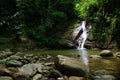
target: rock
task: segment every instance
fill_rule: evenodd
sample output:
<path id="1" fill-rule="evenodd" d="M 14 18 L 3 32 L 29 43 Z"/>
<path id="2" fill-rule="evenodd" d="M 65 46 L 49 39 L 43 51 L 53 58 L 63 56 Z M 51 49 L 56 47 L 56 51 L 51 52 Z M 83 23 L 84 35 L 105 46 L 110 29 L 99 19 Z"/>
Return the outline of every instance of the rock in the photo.
<path id="1" fill-rule="evenodd" d="M 22 60 L 18 60 L 20 61 L 24 64 L 26 64 L 30 63 L 30 61 L 26 59 L 20 59 Z"/>
<path id="2" fill-rule="evenodd" d="M 23 63 L 19 61 L 15 60 L 11 60 L 7 62 L 6 65 L 10 67 L 19 67 L 23 65 Z"/>
<path id="3" fill-rule="evenodd" d="M 113 57 L 113 55 L 111 51 L 109 50 L 103 50 L 102 52 L 101 50 L 100 56 L 103 57 Z"/>
<path id="4" fill-rule="evenodd" d="M 10 59 L 13 60 L 17 60 L 21 59 L 21 57 L 16 55 L 14 55 L 10 56 Z"/>
<path id="5" fill-rule="evenodd" d="M 103 80 L 105 79 L 101 79 L 101 76 L 105 75 L 109 75 L 109 72 L 105 70 L 98 70 L 94 72 L 93 79 L 96 80 Z"/>
<path id="6" fill-rule="evenodd" d="M 70 75 L 69 80 L 87 80 L 83 78 L 85 77 L 79 77 L 75 76 L 71 76 Z"/>
<path id="7" fill-rule="evenodd" d="M 2 70 L 5 74 L 6 72 L 6 76 L 7 75 L 13 76 L 11 77 L 15 80 L 29 80 L 27 79 L 31 76 L 30 75 L 29 73 L 21 72 L 16 72 L 16 73 L 11 71 L 8 69 L 4 67 L 3 69 L 2 67 Z M 1 79 L 0 78 L 0 80 L 1 80 Z"/>
<path id="8" fill-rule="evenodd" d="M 0 60 L 0 67 L 5 65 L 6 61 L 7 60 Z"/>
<path id="9" fill-rule="evenodd" d="M 8 71 L 9 70 L 14 73 L 19 71 L 18 70 L 18 69 L 14 67 L 8 67 Z"/>
<path id="10" fill-rule="evenodd" d="M 43 77 L 39 80 L 51 80 L 46 77 Z"/>
<path id="11" fill-rule="evenodd" d="M 51 70 L 48 77 L 51 78 L 57 78 L 62 76 L 61 72 L 57 71 L 59 70 L 52 69 L 54 70 Z"/>
<path id="12" fill-rule="evenodd" d="M 118 53 L 115 53 L 115 57 L 120 58 L 120 52 L 116 52 Z"/>
<path id="13" fill-rule="evenodd" d="M 6 75 L 6 74 L 4 70 L 4 66 L 0 66 L 0 75 Z"/>
<path id="14" fill-rule="evenodd" d="M 99 76 L 96 76 L 95 75 L 94 80 L 116 80 L 116 78 L 114 76 L 110 75 L 103 75 Z"/>
<path id="15" fill-rule="evenodd" d="M 7 48 L 8 49 L 4 49 L 5 52 L 11 52 L 11 50 Z"/>
<path id="16" fill-rule="evenodd" d="M 10 51 L 3 51 L 1 52 L 7 55 L 12 55 L 14 53 Z"/>
<path id="17" fill-rule="evenodd" d="M 102 75 L 101 78 L 101 80 L 116 80 L 116 78 L 114 76 L 110 75 Z"/>
<path id="18" fill-rule="evenodd" d="M 0 80 L 13 80 L 11 77 L 7 76 L 0 76 Z"/>
<path id="19" fill-rule="evenodd" d="M 86 75 L 87 67 L 84 63 L 83 65 L 83 62 L 78 59 L 76 59 L 64 56 L 60 55 L 58 55 L 55 61 L 55 64 L 56 68 L 64 74 L 70 76 L 84 76 L 85 78 Z"/>
<path id="20" fill-rule="evenodd" d="M 47 62 L 43 64 L 46 66 L 53 66 L 54 64 L 54 62 L 48 62 L 47 64 Z"/>
<path id="21" fill-rule="evenodd" d="M 36 64 L 32 63 L 34 64 L 27 64 L 23 66 L 19 69 L 19 71 L 28 73 L 29 74 L 32 76 L 33 75 L 37 72 L 37 68 L 43 67 L 43 64 L 41 63 Z"/>
<path id="22" fill-rule="evenodd" d="M 30 74 L 23 72 L 17 72 L 19 73 L 11 74 L 15 80 L 28 80 L 30 76 Z"/>
<path id="23" fill-rule="evenodd" d="M 37 72 L 42 73 L 43 73 L 42 67 L 38 67 L 40 68 L 37 68 Z"/>
<path id="24" fill-rule="evenodd" d="M 47 55 L 46 59 L 48 60 L 52 58 L 52 56 L 48 55 Z"/>
<path id="25" fill-rule="evenodd" d="M 64 78 L 62 77 L 58 77 L 57 80 L 64 80 Z"/>
<path id="26" fill-rule="evenodd" d="M 91 55 L 88 57 L 96 59 L 101 58 L 101 56 L 97 55 Z"/>
<path id="27" fill-rule="evenodd" d="M 95 77 L 96 76 L 107 75 L 110 73 L 106 70 L 98 70 L 94 72 Z"/>
<path id="28" fill-rule="evenodd" d="M 33 78 L 32 80 L 41 80 L 42 76 L 42 74 L 36 74 Z"/>

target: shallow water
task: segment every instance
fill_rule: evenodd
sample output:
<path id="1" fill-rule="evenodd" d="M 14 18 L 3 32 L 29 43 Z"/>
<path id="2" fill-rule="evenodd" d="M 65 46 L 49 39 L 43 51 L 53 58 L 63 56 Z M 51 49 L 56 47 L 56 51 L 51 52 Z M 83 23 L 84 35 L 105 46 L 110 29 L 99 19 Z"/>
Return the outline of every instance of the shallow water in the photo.
<path id="1" fill-rule="evenodd" d="M 26 51 L 23 53 L 31 54 L 35 54 L 48 55 L 72 55 L 72 56 L 80 54 L 78 53 L 80 52 L 76 49 L 69 49 L 67 50 L 38 50 Z M 89 55 L 98 54 L 100 53 L 100 50 L 87 50 L 87 51 Z"/>

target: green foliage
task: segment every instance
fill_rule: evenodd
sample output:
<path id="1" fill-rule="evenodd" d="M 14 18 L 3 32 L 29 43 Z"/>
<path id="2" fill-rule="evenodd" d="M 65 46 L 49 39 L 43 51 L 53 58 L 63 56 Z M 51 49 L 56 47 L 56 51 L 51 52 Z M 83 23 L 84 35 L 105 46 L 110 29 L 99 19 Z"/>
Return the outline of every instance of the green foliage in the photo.
<path id="1" fill-rule="evenodd" d="M 91 22 L 92 26 L 92 34 L 94 39 L 99 46 L 102 47 L 105 45 L 104 48 L 106 48 L 110 45 L 109 44 L 115 41 L 116 42 L 118 47 L 120 47 L 119 43 L 120 41 L 119 37 L 120 37 L 119 33 L 120 31 L 120 20 L 119 22 L 120 14 L 120 4 L 119 6 L 120 1 L 118 0 L 1 0 L 0 3 L 0 36 L 5 36 L 3 35 L 11 36 L 16 40 L 20 40 L 18 39 L 21 35 L 20 34 L 27 36 L 30 40 L 34 41 L 38 46 L 40 46 L 59 47 L 62 43 L 61 36 L 62 38 L 63 34 L 73 22 L 75 20 L 79 18 L 81 20 L 87 20 Z"/>
<path id="2" fill-rule="evenodd" d="M 96 42 L 100 47 L 107 48 L 111 42 L 112 43 L 114 41 L 116 41 L 119 46 L 119 43 L 117 42 L 120 42 L 118 39 L 118 37 L 120 37 L 117 33 L 119 32 L 119 28 L 117 24 L 119 24 L 120 12 L 120 7 L 119 3 L 120 1 L 118 0 L 79 0 L 79 3 L 77 3 L 75 9 L 76 9 L 78 14 L 81 19 L 84 19 L 90 21 L 92 25 L 92 29 L 93 37 Z M 114 37 L 117 36 L 117 39 Z"/>
<path id="3" fill-rule="evenodd" d="M 57 1 L 51 0 L 20 0 L 22 1 L 18 2 L 18 5 L 22 12 L 23 12 L 25 24 L 26 24 L 26 28 L 25 26 L 26 31 L 25 31 L 28 36 L 37 43 L 37 45 L 41 46 L 45 46 L 58 47 L 59 45 L 59 41 L 61 37 L 65 31 L 69 26 L 69 25 L 73 24 L 70 22 L 72 22 L 76 19 L 76 15 L 74 9 L 74 5 L 73 0 L 69 1 L 71 0 L 65 0 L 67 1 L 61 0 L 55 0 Z"/>

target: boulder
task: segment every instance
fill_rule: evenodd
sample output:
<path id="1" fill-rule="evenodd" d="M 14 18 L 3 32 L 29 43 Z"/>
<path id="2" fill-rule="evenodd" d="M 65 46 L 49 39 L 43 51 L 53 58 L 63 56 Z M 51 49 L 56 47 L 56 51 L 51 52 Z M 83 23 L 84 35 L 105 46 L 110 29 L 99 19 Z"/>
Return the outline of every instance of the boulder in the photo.
<path id="1" fill-rule="evenodd" d="M 6 65 L 10 67 L 19 67 L 23 65 L 23 63 L 19 61 L 15 60 L 11 60 L 7 62 Z"/>
<path id="2" fill-rule="evenodd" d="M 100 56 L 103 57 L 113 57 L 113 53 L 109 50 L 103 50 L 102 52 L 101 50 Z"/>
<path id="3" fill-rule="evenodd" d="M 101 78 L 101 80 L 116 80 L 116 78 L 112 75 L 102 75 Z"/>
<path id="4" fill-rule="evenodd" d="M 19 73 L 11 74 L 11 76 L 16 80 L 28 80 L 30 76 L 31 75 L 25 72 L 17 72 Z"/>
<path id="5" fill-rule="evenodd" d="M 78 59 L 67 57 L 65 56 L 59 55 L 56 57 L 55 64 L 56 68 L 64 74 L 70 76 L 84 76 L 85 78 L 86 75 L 87 67 L 84 63 L 83 65 L 83 62 Z"/>
<path id="6" fill-rule="evenodd" d="M 0 80 L 13 80 L 11 77 L 7 76 L 0 76 Z"/>
<path id="7" fill-rule="evenodd" d="M 16 55 L 14 55 L 10 56 L 10 59 L 13 60 L 17 60 L 21 59 L 21 57 Z"/>
<path id="8" fill-rule="evenodd" d="M 38 68 L 43 67 L 43 64 L 41 63 L 35 63 L 37 64 L 34 63 L 32 64 L 27 64 L 23 66 L 19 69 L 20 72 L 24 72 L 30 74 L 31 76 L 35 74 L 36 73 Z"/>
<path id="9" fill-rule="evenodd" d="M 15 80 L 28 80 L 28 79 L 30 76 L 30 74 L 25 72 L 13 72 L 8 69 L 5 67 L 1 69 L 3 70 L 2 71 L 7 75 L 9 75 Z M 4 80 L 2 79 L 0 79 L 0 80 Z M 6 78 L 5 80 L 7 80 Z"/>

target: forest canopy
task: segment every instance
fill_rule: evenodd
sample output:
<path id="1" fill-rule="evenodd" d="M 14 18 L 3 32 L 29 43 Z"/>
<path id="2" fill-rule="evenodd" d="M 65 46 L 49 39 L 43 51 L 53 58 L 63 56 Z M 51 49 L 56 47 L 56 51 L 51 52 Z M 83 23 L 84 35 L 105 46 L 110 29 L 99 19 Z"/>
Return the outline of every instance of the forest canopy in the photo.
<path id="1" fill-rule="evenodd" d="M 55 47 L 59 47 L 61 44 L 61 38 L 65 32 L 65 31 L 69 29 L 70 26 L 74 24 L 77 20 L 85 20 L 91 23 L 92 27 L 92 31 L 93 39 L 96 43 L 97 46 L 98 44 L 101 48 L 104 44 L 104 48 L 108 48 L 110 44 L 115 44 L 118 49 L 120 46 L 120 33 L 119 35 L 120 27 L 119 21 L 120 15 L 120 4 L 119 6 L 120 1 L 118 0 L 0 0 L 0 36 L 3 37 L 3 36 L 8 37 L 8 36 L 13 38 L 13 42 L 15 38 L 15 43 L 19 43 L 19 36 L 23 35 L 27 36 L 30 40 L 34 42 L 35 45 L 40 46 Z"/>

